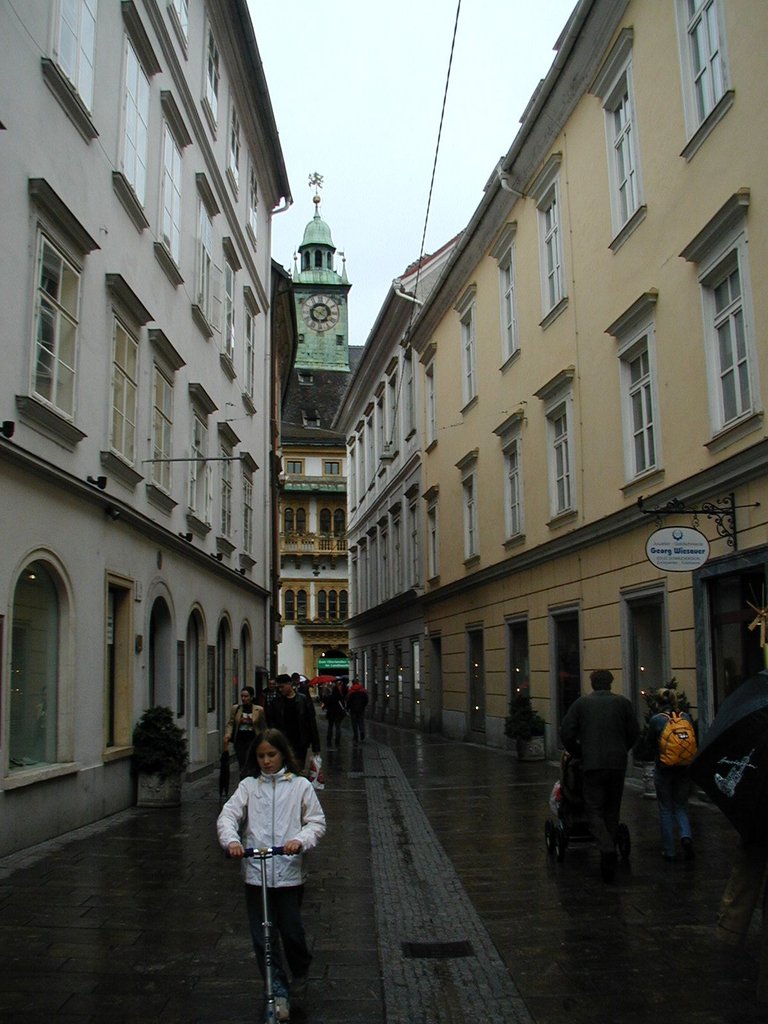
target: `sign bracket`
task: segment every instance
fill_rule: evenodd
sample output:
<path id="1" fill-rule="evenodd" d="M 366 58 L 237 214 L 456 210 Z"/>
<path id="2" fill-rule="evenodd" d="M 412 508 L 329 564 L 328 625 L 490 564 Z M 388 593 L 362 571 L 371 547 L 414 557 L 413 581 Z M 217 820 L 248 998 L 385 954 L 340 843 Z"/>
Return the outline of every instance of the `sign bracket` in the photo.
<path id="1" fill-rule="evenodd" d="M 737 551 L 737 533 L 736 510 L 759 507 L 759 502 L 743 505 L 736 505 L 734 494 L 730 493 L 717 501 L 706 501 L 697 506 L 690 506 L 679 499 L 673 498 L 663 506 L 646 507 L 644 496 L 640 496 L 637 501 L 638 508 L 643 514 L 654 516 L 659 527 L 665 517 L 673 515 L 691 515 L 693 528 L 698 528 L 700 515 L 714 521 L 718 536 L 726 540 L 729 547 Z"/>

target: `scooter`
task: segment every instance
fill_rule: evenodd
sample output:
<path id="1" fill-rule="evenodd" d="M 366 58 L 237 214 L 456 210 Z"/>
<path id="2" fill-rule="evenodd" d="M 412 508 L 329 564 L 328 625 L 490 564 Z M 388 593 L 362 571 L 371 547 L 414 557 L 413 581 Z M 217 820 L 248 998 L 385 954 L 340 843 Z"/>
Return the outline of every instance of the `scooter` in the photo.
<path id="1" fill-rule="evenodd" d="M 266 1000 L 266 1007 L 265 1024 L 277 1024 L 278 1020 L 273 981 L 272 928 L 269 916 L 267 877 L 267 862 L 272 856 L 284 855 L 284 848 L 279 846 L 264 848 L 245 848 L 243 856 L 256 858 L 260 861 L 261 877 L 262 911 L 262 923 L 264 938 L 264 963 L 265 967 L 264 976 Z"/>

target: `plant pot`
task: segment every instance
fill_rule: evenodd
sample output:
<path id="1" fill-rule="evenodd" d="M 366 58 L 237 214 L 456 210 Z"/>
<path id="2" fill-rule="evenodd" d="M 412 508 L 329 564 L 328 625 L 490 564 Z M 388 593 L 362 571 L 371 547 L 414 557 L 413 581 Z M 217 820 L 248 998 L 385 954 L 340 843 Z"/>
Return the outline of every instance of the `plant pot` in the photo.
<path id="1" fill-rule="evenodd" d="M 181 802 L 181 795 L 182 777 L 180 773 L 163 776 L 157 773 L 138 772 L 137 806 L 150 808 L 179 806 Z"/>
<path id="2" fill-rule="evenodd" d="M 535 761 L 544 760 L 545 756 L 544 736 L 534 736 L 527 740 L 521 739 L 517 739 L 516 743 L 518 760 L 525 761 Z"/>

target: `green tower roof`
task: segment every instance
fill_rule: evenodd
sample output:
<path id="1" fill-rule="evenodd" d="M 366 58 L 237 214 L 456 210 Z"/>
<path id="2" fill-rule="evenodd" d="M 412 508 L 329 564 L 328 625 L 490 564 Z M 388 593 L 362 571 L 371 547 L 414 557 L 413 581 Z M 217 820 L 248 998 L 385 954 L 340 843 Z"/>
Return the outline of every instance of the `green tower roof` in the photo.
<path id="1" fill-rule="evenodd" d="M 335 248 L 332 240 L 330 227 L 320 216 L 318 204 L 316 205 L 314 217 L 307 225 L 304 232 L 303 241 L 300 248 L 310 245 L 324 245 L 331 248 Z M 319 200 L 319 196 L 314 198 Z"/>

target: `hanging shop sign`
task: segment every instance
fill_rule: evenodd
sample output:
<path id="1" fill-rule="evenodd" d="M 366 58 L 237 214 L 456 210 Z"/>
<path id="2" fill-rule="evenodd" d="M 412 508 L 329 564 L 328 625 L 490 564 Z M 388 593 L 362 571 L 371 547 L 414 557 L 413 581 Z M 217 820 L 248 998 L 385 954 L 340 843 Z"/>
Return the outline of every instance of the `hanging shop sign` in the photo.
<path id="1" fill-rule="evenodd" d="M 318 672 L 321 673 L 330 670 L 348 670 L 349 666 L 349 660 L 341 657 L 322 657 L 318 659 Z"/>
<path id="2" fill-rule="evenodd" d="M 651 534 L 646 544 L 646 555 L 650 562 L 659 569 L 670 572 L 687 572 L 699 568 L 708 560 L 710 551 L 709 541 L 701 532 L 694 528 L 677 526 L 658 529 Z"/>

